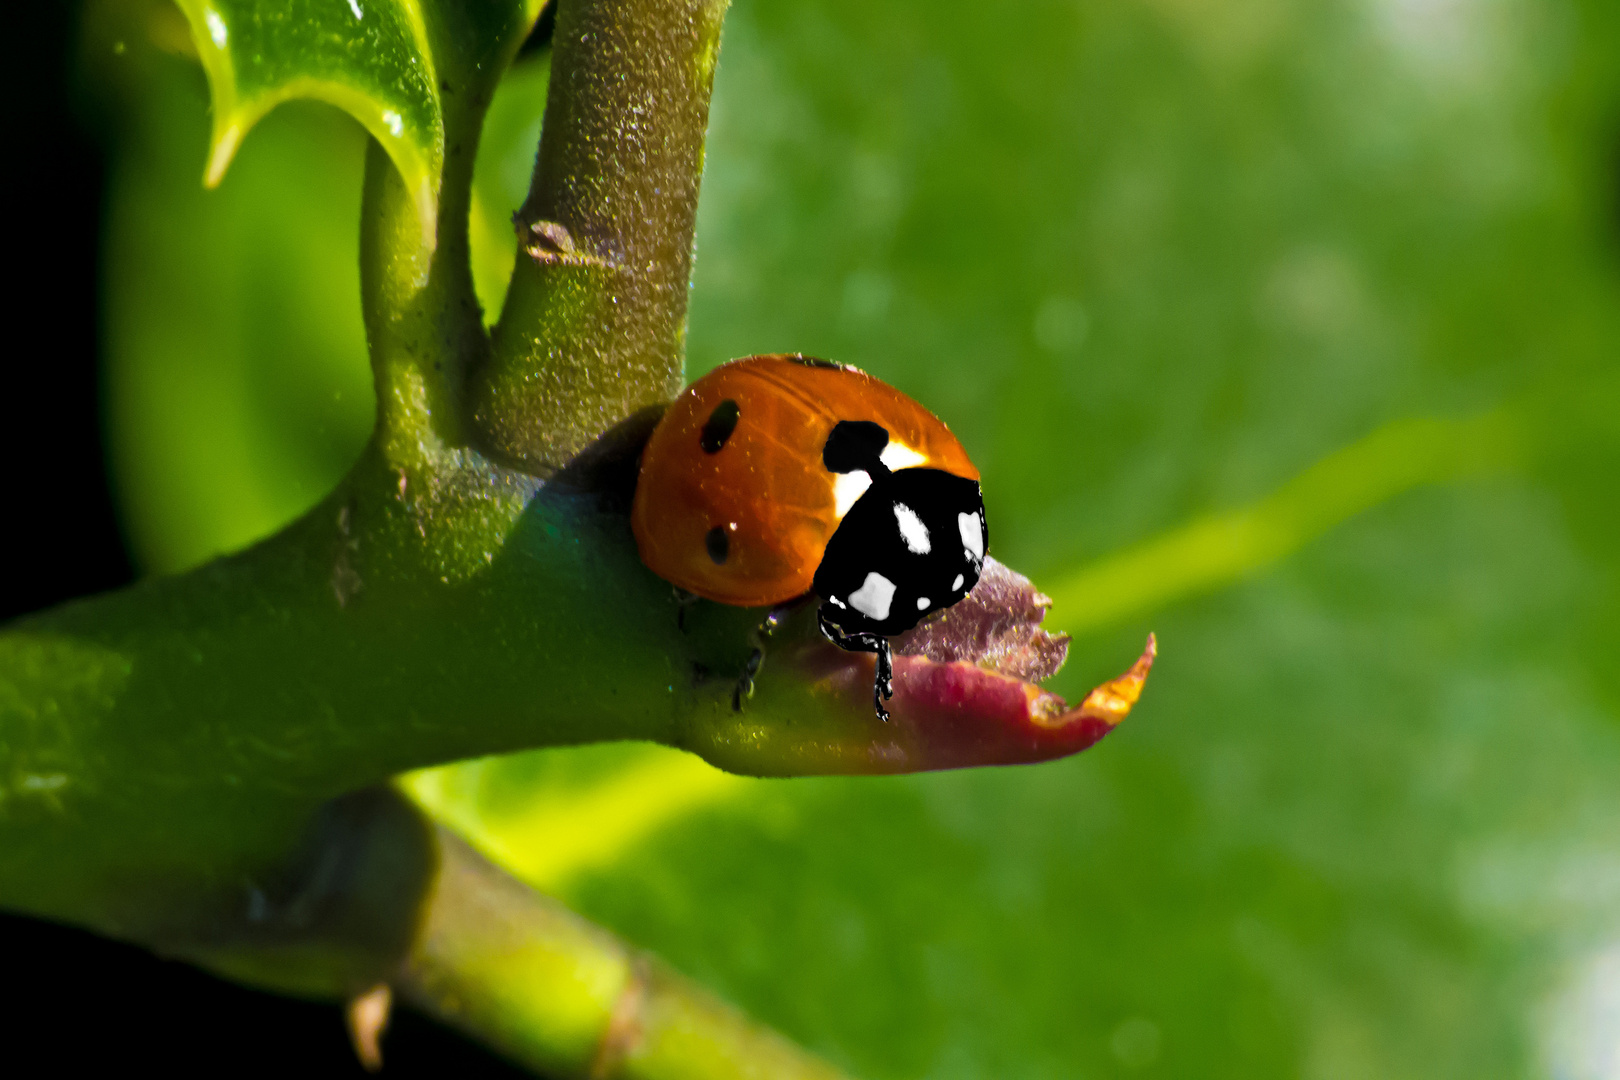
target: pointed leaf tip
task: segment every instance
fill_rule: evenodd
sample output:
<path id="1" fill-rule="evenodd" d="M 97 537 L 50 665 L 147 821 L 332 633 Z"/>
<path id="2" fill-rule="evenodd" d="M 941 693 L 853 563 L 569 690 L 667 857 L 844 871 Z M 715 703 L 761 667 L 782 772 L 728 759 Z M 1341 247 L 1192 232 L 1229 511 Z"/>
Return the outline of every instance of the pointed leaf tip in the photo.
<path id="1" fill-rule="evenodd" d="M 436 236 L 438 187 L 444 150 L 444 126 L 435 64 L 419 5 L 410 0 L 176 0 L 187 19 L 211 88 L 214 128 L 203 183 L 211 187 L 220 183 L 248 130 L 277 104 L 299 97 L 325 101 L 353 115 L 387 151 L 412 196 L 428 247 Z"/>

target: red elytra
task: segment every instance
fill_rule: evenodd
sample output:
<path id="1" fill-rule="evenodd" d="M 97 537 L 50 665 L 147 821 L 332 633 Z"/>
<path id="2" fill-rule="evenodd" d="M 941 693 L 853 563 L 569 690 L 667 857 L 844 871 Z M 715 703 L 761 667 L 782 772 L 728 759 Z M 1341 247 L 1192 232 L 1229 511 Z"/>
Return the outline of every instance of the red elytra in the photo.
<path id="1" fill-rule="evenodd" d="M 893 468 L 925 466 L 976 481 L 980 476 L 959 442 L 943 422 L 909 396 L 857 369 L 794 355 L 760 355 L 725 363 L 687 388 L 663 416 L 645 447 L 632 512 L 632 525 L 642 561 L 659 576 L 700 597 L 735 606 L 774 606 L 808 594 L 828 543 L 859 490 L 848 489 L 849 475 L 834 474 L 824 465 L 822 455 L 830 433 L 840 421 L 872 421 L 888 431 L 890 443 L 883 460 Z"/>

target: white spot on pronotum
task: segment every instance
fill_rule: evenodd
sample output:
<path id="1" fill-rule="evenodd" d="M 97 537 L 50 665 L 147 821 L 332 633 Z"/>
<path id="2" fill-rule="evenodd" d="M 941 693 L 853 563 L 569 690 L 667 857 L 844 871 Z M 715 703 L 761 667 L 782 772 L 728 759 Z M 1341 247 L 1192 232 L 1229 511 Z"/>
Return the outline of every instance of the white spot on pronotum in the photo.
<path id="1" fill-rule="evenodd" d="M 855 609 L 873 620 L 882 621 L 888 618 L 896 586 L 884 576 L 875 572 L 869 572 L 860 588 L 849 595 L 849 602 Z"/>
<path id="2" fill-rule="evenodd" d="M 965 580 L 964 574 L 957 574 L 953 582 L 951 588 L 953 592 L 959 590 L 962 586 Z"/>
<path id="3" fill-rule="evenodd" d="M 358 20 L 363 20 L 363 13 L 358 0 L 348 0 L 348 5 L 354 16 Z"/>
<path id="4" fill-rule="evenodd" d="M 927 554 L 932 550 L 929 530 L 918 515 L 908 506 L 902 503 L 895 503 L 893 508 L 898 524 L 900 533 L 909 551 L 918 555 Z"/>
<path id="5" fill-rule="evenodd" d="M 402 118 L 399 113 L 391 110 L 385 110 L 382 114 L 382 120 L 389 130 L 396 138 L 401 136 L 403 128 Z"/>
<path id="6" fill-rule="evenodd" d="M 222 49 L 226 47 L 228 39 L 228 30 L 222 17 L 215 10 L 206 10 L 205 19 L 211 39 L 216 48 Z"/>
<path id="7" fill-rule="evenodd" d="M 836 475 L 834 484 L 835 512 L 840 520 L 871 485 L 871 479 L 868 473 L 862 469 Z"/>
<path id="8" fill-rule="evenodd" d="M 911 448 L 892 439 L 879 455 L 881 462 L 892 471 L 896 471 L 922 464 L 927 460 L 924 456 Z"/>
<path id="9" fill-rule="evenodd" d="M 984 555 L 983 534 L 983 526 L 979 513 L 958 513 L 959 530 L 964 547 L 969 556 L 976 561 L 982 560 Z"/>
<path id="10" fill-rule="evenodd" d="M 917 607 L 920 612 L 928 609 L 932 601 L 927 597 L 919 597 L 917 600 Z"/>

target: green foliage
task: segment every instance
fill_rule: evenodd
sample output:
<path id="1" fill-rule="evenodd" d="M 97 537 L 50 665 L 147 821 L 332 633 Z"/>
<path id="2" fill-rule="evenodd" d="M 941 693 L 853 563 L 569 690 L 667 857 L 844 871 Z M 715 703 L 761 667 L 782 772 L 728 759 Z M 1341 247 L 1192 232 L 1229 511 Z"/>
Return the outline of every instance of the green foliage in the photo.
<path id="1" fill-rule="evenodd" d="M 129 84 L 115 103 L 124 133 L 109 214 L 108 393 L 113 462 L 127 530 L 142 564 L 150 571 L 175 572 L 263 537 L 315 505 L 354 462 L 372 429 L 376 408 L 359 305 L 358 226 L 365 134 L 332 110 L 297 99 L 267 114 L 231 158 L 230 182 L 208 191 L 195 182 L 217 148 L 223 105 L 210 108 L 210 91 L 187 58 L 120 46 L 119 34 L 91 31 L 101 50 L 87 61 L 97 80 Z M 509 216 L 528 188 L 549 70 L 544 54 L 510 71 L 490 106 L 469 221 L 472 272 L 488 320 L 499 312 L 516 247 Z M 172 43 L 178 29 L 167 24 L 165 8 L 133 4 L 124 32 Z M 307 77 L 282 80 L 307 98 L 323 96 Z M 434 95 L 431 130 L 442 128 Z M 209 113 L 215 120 L 215 150 L 210 150 Z M 362 113 L 367 106 L 344 99 L 338 103 Z M 210 70 L 214 94 L 221 76 Z"/>
<path id="2" fill-rule="evenodd" d="M 206 182 L 217 185 L 250 127 L 278 103 L 299 96 L 328 100 L 352 113 L 389 151 L 426 219 L 431 221 L 444 149 L 444 132 L 433 55 L 419 5 L 412 0 L 385 0 L 362 6 L 359 0 L 345 6 L 305 1 L 271 7 L 246 0 L 178 0 L 189 21 L 212 90 L 213 128 Z"/>
<path id="3" fill-rule="evenodd" d="M 480 5 L 476 13 L 454 12 L 444 23 L 461 23 L 449 35 L 433 33 L 440 6 L 418 0 L 349 0 L 344 4 L 305 0 L 269 5 L 250 0 L 176 0 L 190 22 L 197 51 L 210 82 L 213 120 L 205 179 L 210 186 L 218 184 L 249 130 L 278 103 L 300 97 L 328 101 L 353 115 L 388 152 L 414 201 L 426 237 L 433 238 L 446 140 L 444 96 L 469 73 L 468 57 L 442 52 L 444 44 L 493 43 L 506 23 L 532 24 L 539 9 L 539 0 L 516 0 Z"/>
<path id="4" fill-rule="evenodd" d="M 1612 960 L 1620 816 L 1614 475 L 1620 474 L 1611 154 L 1620 29 L 1605 4 L 1539 0 L 1087 3 L 835 0 L 818 6 L 742 3 L 731 14 L 716 90 L 688 348 L 694 373 L 743 352 L 797 349 L 859 364 L 913 393 L 949 420 L 983 468 L 996 555 L 1057 591 L 1053 622 L 1083 631 L 1059 687 L 1075 696 L 1131 656 L 1151 625 L 1165 653 L 1139 713 L 1090 755 L 1048 766 L 882 780 L 746 781 L 646 748 L 550 751 L 416 776 L 411 790 L 515 869 L 856 1072 L 873 1077 L 1577 1075 L 1606 1035 L 1600 1006 Z M 110 306 L 121 469 L 159 479 L 124 485 L 126 512 L 153 565 L 172 568 L 266 532 L 342 475 L 370 421 L 363 380 L 353 273 L 359 136 L 313 110 L 271 116 L 212 197 L 168 180 L 202 168 L 204 100 L 195 89 L 151 91 L 151 120 L 121 150 Z M 529 95 L 481 153 L 471 239 L 486 307 L 501 288 L 479 260 L 480 221 L 499 222 L 519 190 L 491 178 L 526 173 L 539 103 L 521 74 L 502 93 Z M 253 267 L 257 284 L 164 299 L 137 258 L 145 235 L 182 278 L 218 282 L 213 266 Z M 1179 584 L 1095 618 L 1079 607 L 1124 574 Z M 232 378 L 256 423 L 220 423 L 201 380 Z M 216 344 L 157 349 L 180 321 L 244 329 Z M 177 441 L 212 430 L 208 467 L 139 464 L 195 457 Z M 285 205 L 292 182 L 331 195 L 315 208 Z"/>

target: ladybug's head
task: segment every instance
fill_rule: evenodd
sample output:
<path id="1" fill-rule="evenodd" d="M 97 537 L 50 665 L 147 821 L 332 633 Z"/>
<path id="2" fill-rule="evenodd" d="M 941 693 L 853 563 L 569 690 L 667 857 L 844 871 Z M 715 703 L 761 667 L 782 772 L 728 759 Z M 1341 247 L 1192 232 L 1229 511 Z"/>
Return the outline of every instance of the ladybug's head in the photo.
<path id="1" fill-rule="evenodd" d="M 979 579 L 989 541 L 979 483 L 936 469 L 916 467 L 880 474 L 845 515 L 828 544 L 814 580 L 815 591 L 823 600 L 822 615 L 847 633 L 891 636 L 907 631 L 932 612 L 947 608 L 967 596 Z"/>

